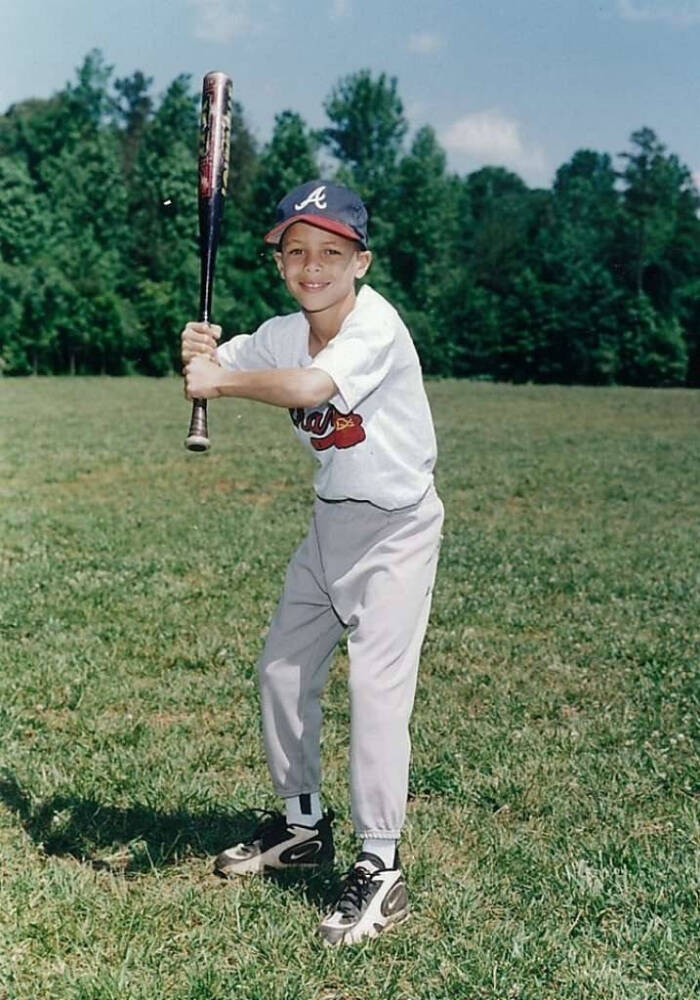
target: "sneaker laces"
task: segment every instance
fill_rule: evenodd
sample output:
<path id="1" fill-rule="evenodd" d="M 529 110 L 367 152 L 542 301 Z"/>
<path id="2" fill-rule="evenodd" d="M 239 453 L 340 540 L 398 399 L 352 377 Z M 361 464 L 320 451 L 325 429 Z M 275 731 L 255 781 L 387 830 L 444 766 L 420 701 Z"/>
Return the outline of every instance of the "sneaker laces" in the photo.
<path id="1" fill-rule="evenodd" d="M 260 840 L 264 849 L 268 846 L 270 842 L 276 842 L 279 838 L 280 834 L 287 831 L 287 827 L 286 818 L 278 811 L 259 809 L 255 809 L 254 812 L 259 814 L 260 819 L 250 838 L 252 841 Z"/>
<path id="2" fill-rule="evenodd" d="M 374 878 L 377 873 L 373 873 L 360 866 L 355 866 L 345 873 L 344 877 L 345 881 L 344 887 L 336 905 L 336 910 L 344 916 L 355 918 L 359 916 L 364 903 L 372 892 Z"/>

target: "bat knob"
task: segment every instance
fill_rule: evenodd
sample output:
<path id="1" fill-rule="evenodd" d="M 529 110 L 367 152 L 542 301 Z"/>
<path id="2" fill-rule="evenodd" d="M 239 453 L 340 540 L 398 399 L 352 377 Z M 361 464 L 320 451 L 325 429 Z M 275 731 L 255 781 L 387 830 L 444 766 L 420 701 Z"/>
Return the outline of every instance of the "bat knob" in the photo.
<path id="1" fill-rule="evenodd" d="M 196 435 L 188 435 L 185 441 L 185 445 L 188 450 L 198 452 L 203 452 L 209 450 L 210 446 L 210 440 L 206 437 L 194 434 Z"/>

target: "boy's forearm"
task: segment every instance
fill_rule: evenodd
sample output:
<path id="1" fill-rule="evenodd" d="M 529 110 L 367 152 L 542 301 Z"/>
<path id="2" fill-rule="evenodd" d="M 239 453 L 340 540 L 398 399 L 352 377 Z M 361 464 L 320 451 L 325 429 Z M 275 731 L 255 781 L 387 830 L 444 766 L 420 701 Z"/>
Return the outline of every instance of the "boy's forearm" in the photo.
<path id="1" fill-rule="evenodd" d="M 265 369 L 261 370 L 242 370 L 226 371 L 221 380 L 219 387 L 220 395 L 247 398 L 286 408 L 318 406 L 328 401 L 337 391 L 335 384 L 327 374 L 319 369 Z"/>

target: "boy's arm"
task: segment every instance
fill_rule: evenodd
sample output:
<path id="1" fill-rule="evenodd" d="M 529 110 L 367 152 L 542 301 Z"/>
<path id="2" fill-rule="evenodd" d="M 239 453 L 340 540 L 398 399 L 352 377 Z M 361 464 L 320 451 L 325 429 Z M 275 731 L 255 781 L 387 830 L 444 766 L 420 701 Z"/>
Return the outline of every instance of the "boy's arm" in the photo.
<path id="1" fill-rule="evenodd" d="M 322 405 L 338 392 L 337 388 L 330 376 L 320 369 L 310 368 L 243 370 L 230 371 L 222 368 L 205 355 L 197 355 L 184 366 L 185 392 L 188 399 L 228 396 L 247 398 L 286 408 L 311 407 Z"/>

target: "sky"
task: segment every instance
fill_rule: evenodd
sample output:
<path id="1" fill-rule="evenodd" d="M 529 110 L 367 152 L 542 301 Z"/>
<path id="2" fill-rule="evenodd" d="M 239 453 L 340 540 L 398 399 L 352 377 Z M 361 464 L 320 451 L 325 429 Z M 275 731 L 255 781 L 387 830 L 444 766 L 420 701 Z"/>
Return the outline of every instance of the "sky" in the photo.
<path id="1" fill-rule="evenodd" d="M 0 0 L 0 111 L 28 97 L 48 97 L 74 77 L 75 69 L 91 49 L 99 48 L 117 76 L 126 76 L 138 69 L 154 79 L 154 93 L 161 93 L 178 73 L 191 73 L 195 90 L 208 70 L 225 70 L 233 79 L 236 99 L 242 104 L 247 124 L 261 144 L 269 138 L 276 113 L 288 109 L 299 112 L 312 128 L 326 124 L 323 103 L 340 78 L 364 68 L 394 77 L 412 130 L 430 123 L 447 154 L 449 168 L 462 175 L 489 163 L 508 167 L 533 186 L 549 186 L 557 168 L 582 147 L 616 155 L 628 149 L 631 132 L 648 125 L 700 180 L 700 0 L 432 0 L 143 0 Z"/>

